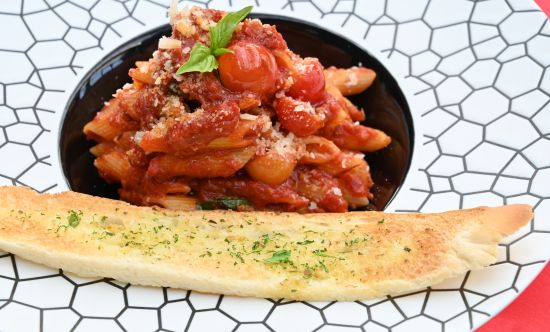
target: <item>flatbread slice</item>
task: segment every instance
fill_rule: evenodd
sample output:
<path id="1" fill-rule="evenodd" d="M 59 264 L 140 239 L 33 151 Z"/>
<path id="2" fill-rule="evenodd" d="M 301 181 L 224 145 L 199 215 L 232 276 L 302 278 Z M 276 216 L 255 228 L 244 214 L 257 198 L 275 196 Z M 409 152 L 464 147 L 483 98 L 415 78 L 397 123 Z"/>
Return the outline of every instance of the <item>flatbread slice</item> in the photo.
<path id="1" fill-rule="evenodd" d="M 527 205 L 511 205 L 495 208 L 486 207 L 433 214 L 396 214 L 376 212 L 355 212 L 339 214 L 305 214 L 257 212 L 205 211 L 179 212 L 130 205 L 126 203 L 72 192 L 56 194 L 40 194 L 24 187 L 0 187 L 0 248 L 26 259 L 85 277 L 106 277 L 139 285 L 162 286 L 231 295 L 302 300 L 357 300 L 414 291 L 475 269 L 479 269 L 496 261 L 497 245 L 505 236 L 513 233 L 532 219 L 531 207 Z"/>

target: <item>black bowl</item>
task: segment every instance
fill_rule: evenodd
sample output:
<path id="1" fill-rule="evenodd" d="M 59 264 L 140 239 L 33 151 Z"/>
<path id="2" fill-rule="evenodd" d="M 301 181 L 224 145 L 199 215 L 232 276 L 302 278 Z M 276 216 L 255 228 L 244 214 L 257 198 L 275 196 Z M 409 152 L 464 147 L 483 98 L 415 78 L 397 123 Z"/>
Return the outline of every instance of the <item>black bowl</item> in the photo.
<path id="1" fill-rule="evenodd" d="M 262 14 L 253 16 L 260 19 L 265 23 L 276 25 L 278 30 L 284 37 L 290 49 L 303 56 L 318 57 L 324 66 L 348 67 L 360 64 L 373 69 L 377 72 L 377 78 L 372 86 L 363 93 L 350 99 L 354 104 L 365 109 L 367 117 L 364 123 L 375 128 L 381 129 L 392 137 L 392 143 L 388 148 L 375 153 L 367 154 L 366 158 L 370 166 L 375 184 L 373 191 L 375 197 L 368 209 L 383 210 L 393 197 L 402 183 L 409 168 L 413 146 L 413 130 L 411 114 L 405 98 L 394 78 L 381 63 L 367 52 L 348 40 L 309 23 L 289 18 Z M 148 59 L 157 47 L 158 39 L 164 35 L 170 35 L 170 27 L 166 25 L 148 32 L 135 38 L 110 54 L 92 68 L 77 87 L 65 110 L 60 136 L 60 157 L 63 170 L 69 186 L 73 191 L 111 198 L 118 198 L 117 186 L 108 184 L 100 178 L 93 164 L 94 157 L 88 151 L 94 143 L 86 139 L 82 132 L 83 127 L 101 108 L 104 102 L 110 99 L 112 94 L 125 83 L 130 82 L 128 70 L 133 67 L 135 61 Z"/>

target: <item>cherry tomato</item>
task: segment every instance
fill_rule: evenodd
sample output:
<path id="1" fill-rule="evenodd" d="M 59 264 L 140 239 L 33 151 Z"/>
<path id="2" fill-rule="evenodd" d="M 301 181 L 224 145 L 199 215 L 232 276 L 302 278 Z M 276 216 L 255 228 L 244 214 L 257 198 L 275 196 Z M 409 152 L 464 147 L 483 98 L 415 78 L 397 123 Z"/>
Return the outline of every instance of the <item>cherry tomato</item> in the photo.
<path id="1" fill-rule="evenodd" d="M 239 42 L 229 47 L 234 53 L 226 53 L 219 57 L 219 68 L 220 78 L 224 86 L 233 91 L 244 91 L 246 90 L 256 92 L 263 95 L 274 93 L 276 89 L 276 83 L 279 73 L 276 61 L 274 57 L 268 49 L 260 45 L 246 42 Z"/>
<path id="2" fill-rule="evenodd" d="M 323 127 L 325 118 L 324 114 L 318 114 L 314 108 L 310 103 L 297 100 L 286 96 L 276 100 L 275 109 L 278 120 L 283 127 L 298 136 L 309 136 L 318 130 Z"/>
<path id="3" fill-rule="evenodd" d="M 292 74 L 294 82 L 287 93 L 294 98 L 316 103 L 323 99 L 325 92 L 325 80 L 322 66 L 318 59 L 314 58 L 306 58 L 301 62 L 294 65 L 294 70 Z"/>

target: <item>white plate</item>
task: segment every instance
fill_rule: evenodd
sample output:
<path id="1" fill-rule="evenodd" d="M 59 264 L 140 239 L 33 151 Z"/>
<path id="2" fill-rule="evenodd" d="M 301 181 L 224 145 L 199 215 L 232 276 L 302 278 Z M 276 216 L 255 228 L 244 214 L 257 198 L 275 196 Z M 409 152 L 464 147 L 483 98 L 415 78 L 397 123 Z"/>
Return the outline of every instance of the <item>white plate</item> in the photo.
<path id="1" fill-rule="evenodd" d="M 348 303 L 313 303 L 234 298 L 155 288 L 136 287 L 102 280 L 85 280 L 29 263 L 9 254 L 0 255 L 0 330 L 5 331 L 152 331 L 158 329 L 200 331 L 361 331 L 468 331 L 481 325 L 515 298 L 541 270 L 550 255 L 550 141 L 550 67 L 550 24 L 534 3 L 528 0 L 494 0 L 479 2 L 452 0 L 383 1 L 339 0 L 305 0 L 203 1 L 213 8 L 239 8 L 252 2 L 256 12 L 286 15 L 308 20 L 347 37 L 367 49 L 389 68 L 406 94 L 413 114 L 416 138 L 411 169 L 402 188 L 388 209 L 402 211 L 436 211 L 481 205 L 499 205 L 509 203 L 529 203 L 535 205 L 535 220 L 501 246 L 500 262 L 490 267 L 409 295 Z M 68 97 L 84 73 L 105 55 L 129 39 L 166 22 L 166 0 L 97 1 L 92 0 L 0 1 L 0 184 L 30 185 L 40 191 L 61 191 L 67 189 L 58 160 L 58 135 L 62 113 Z"/>

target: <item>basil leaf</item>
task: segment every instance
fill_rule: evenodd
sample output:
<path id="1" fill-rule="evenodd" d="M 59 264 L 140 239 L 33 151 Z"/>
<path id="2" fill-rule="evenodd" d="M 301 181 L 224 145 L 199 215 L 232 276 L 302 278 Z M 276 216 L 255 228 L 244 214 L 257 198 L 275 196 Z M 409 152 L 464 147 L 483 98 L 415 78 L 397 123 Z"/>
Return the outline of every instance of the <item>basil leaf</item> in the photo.
<path id="1" fill-rule="evenodd" d="M 189 72 L 210 72 L 213 70 L 218 68 L 218 63 L 214 55 L 212 55 L 210 48 L 199 42 L 197 42 L 191 51 L 190 56 L 187 62 L 182 65 L 178 70 L 176 74 L 181 74 Z"/>
<path id="2" fill-rule="evenodd" d="M 196 208 L 199 210 L 214 210 L 218 207 L 217 206 L 215 201 L 204 201 L 206 202 L 201 202 L 196 204 Z"/>
<path id="3" fill-rule="evenodd" d="M 214 26 L 210 28 L 211 50 L 215 51 L 216 49 L 223 48 L 228 44 L 232 37 L 234 31 L 239 23 L 246 18 L 253 8 L 253 6 L 248 6 L 236 12 L 231 12 L 227 14 Z"/>
<path id="4" fill-rule="evenodd" d="M 235 210 L 240 206 L 245 205 L 250 205 L 249 201 L 243 198 L 220 198 L 222 199 L 211 200 L 199 203 L 196 205 L 197 209 L 202 210 L 228 209 Z"/>
<path id="5" fill-rule="evenodd" d="M 228 198 L 224 199 L 220 199 L 219 202 L 222 206 L 228 209 L 236 210 L 239 206 L 244 205 L 250 205 L 248 201 L 248 200 L 240 198 Z"/>
<path id="6" fill-rule="evenodd" d="M 235 53 L 231 50 L 226 48 L 218 48 L 213 51 L 213 55 L 217 57 L 224 54 L 229 53 Z"/>
<path id="7" fill-rule="evenodd" d="M 290 256 L 292 251 L 288 250 L 282 250 L 274 252 L 270 258 L 264 259 L 265 262 L 274 263 L 291 263 Z"/>

